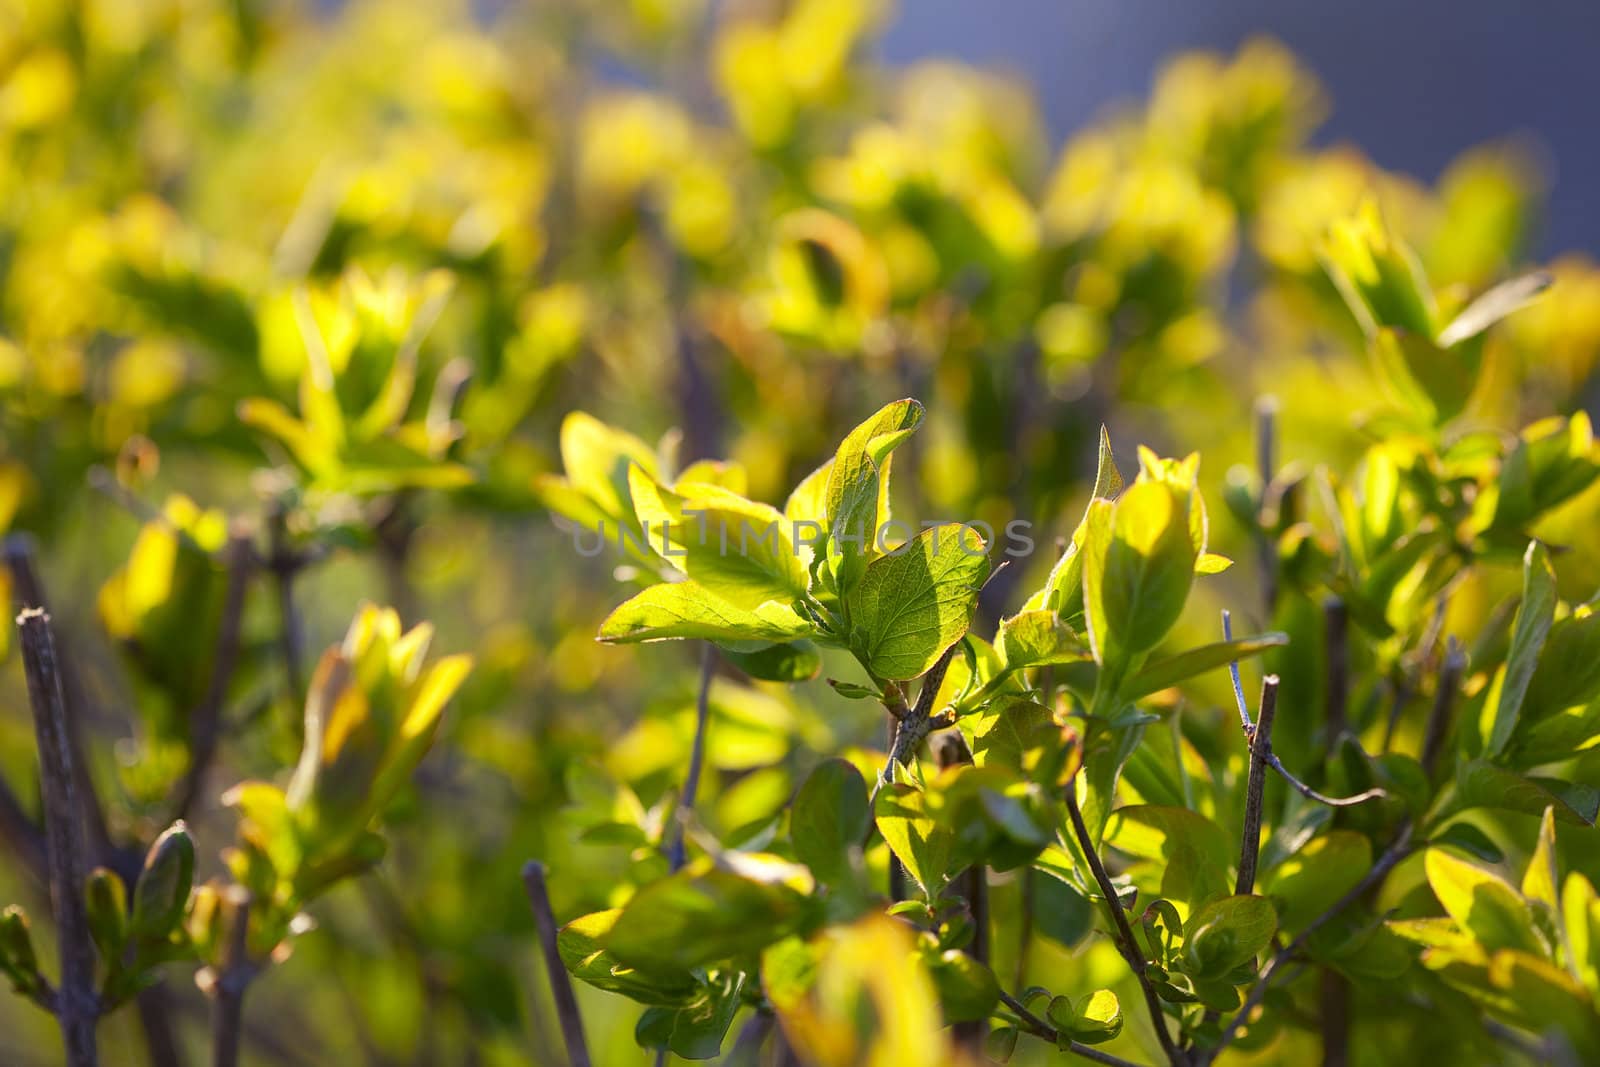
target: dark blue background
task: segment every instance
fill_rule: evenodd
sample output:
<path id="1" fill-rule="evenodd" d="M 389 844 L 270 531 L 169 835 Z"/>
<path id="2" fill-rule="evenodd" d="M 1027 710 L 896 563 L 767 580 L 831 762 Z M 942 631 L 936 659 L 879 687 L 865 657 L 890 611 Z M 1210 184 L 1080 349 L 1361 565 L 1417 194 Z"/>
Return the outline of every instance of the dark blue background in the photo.
<path id="1" fill-rule="evenodd" d="M 902 0 L 880 54 L 892 64 L 941 55 L 1017 74 L 1032 83 L 1045 118 L 1058 140 L 1095 117 L 1110 104 L 1142 98 L 1163 58 L 1197 46 L 1230 51 L 1253 34 L 1267 32 L 1287 44 L 1323 81 L 1332 107 L 1317 142 L 1355 142 L 1380 165 L 1431 181 L 1459 151 L 1488 140 L 1520 134 L 1537 149 L 1550 185 L 1549 209 L 1535 251 L 1542 257 L 1573 249 L 1600 255 L 1600 0 L 1277 0 L 1229 0 L 1219 3 L 1135 0 Z"/>

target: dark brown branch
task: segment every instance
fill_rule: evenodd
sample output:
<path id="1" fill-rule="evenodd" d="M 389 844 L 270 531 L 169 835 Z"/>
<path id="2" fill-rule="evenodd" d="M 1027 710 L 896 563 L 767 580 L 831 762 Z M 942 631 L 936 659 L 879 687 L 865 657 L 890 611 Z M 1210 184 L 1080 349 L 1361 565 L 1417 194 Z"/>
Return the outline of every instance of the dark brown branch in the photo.
<path id="1" fill-rule="evenodd" d="M 1434 700 L 1426 726 L 1420 761 L 1425 774 L 1431 779 L 1451 726 L 1454 705 L 1466 665 L 1466 655 L 1452 635 L 1447 640 L 1446 653 L 1439 673 Z"/>
<path id="2" fill-rule="evenodd" d="M 1056 1045 L 1060 1047 L 1059 1035 L 1056 1029 L 1033 1013 L 1011 994 L 1001 991 L 1001 1000 L 1018 1018 L 1018 1029 Z M 1141 1067 L 1141 1065 L 1069 1039 L 1065 1050 L 1086 1059 L 1112 1067 Z"/>
<path id="3" fill-rule="evenodd" d="M 1170 1063 L 1175 1067 L 1182 1067 L 1187 1061 L 1169 1033 L 1161 1003 L 1148 977 L 1146 962 L 1131 929 L 1117 894 L 1085 823 L 1076 797 L 1075 782 L 1069 782 L 1064 792 L 1068 814 L 1081 850 L 1096 880 L 1111 918 L 1113 941 L 1134 973 L 1142 990 L 1156 1035 Z"/>
<path id="4" fill-rule="evenodd" d="M 248 956 L 248 930 L 252 900 L 250 892 L 242 886 L 235 885 L 228 888 L 223 901 L 226 921 L 223 954 L 209 991 L 213 999 L 213 1026 L 212 1033 L 213 1067 L 237 1067 L 240 1053 L 244 994 L 256 971 Z"/>
<path id="5" fill-rule="evenodd" d="M 1381 883 L 1391 870 L 1409 854 L 1412 831 L 1411 825 L 1407 823 L 1402 826 L 1396 839 L 1357 885 L 1311 922 L 1286 946 L 1272 957 L 1241 1007 L 1224 1029 L 1218 1044 L 1208 1053 L 1207 1062 L 1215 1059 L 1237 1035 L 1238 1031 L 1263 1000 L 1269 987 L 1280 971 L 1301 952 L 1313 934 Z"/>
<path id="6" fill-rule="evenodd" d="M 696 701 L 696 723 L 689 766 L 677 808 L 677 823 L 668 853 L 671 869 L 675 872 L 683 867 L 687 859 L 686 840 L 690 821 L 693 816 L 700 781 L 702 777 L 707 733 L 709 724 L 709 697 L 717 659 L 715 646 L 707 640 L 703 645 Z"/>
<path id="7" fill-rule="evenodd" d="M 231 534 L 227 550 L 228 577 L 224 604 L 208 687 L 201 702 L 190 714 L 190 763 L 178 791 L 172 822 L 188 817 L 204 785 L 206 775 L 215 756 L 228 687 L 237 664 L 247 588 L 254 565 L 253 545 L 247 534 L 236 530 Z"/>
<path id="8" fill-rule="evenodd" d="M 590 1067 L 591 1063 L 584 1034 L 583 1024 L 571 982 L 558 950 L 558 932 L 548 895 L 543 864 L 530 860 L 523 868 L 523 879 L 537 923 L 545 964 L 566 1046 L 570 1067 Z"/>
<path id="9" fill-rule="evenodd" d="M 91 773 L 82 738 L 82 731 L 89 703 L 80 674 L 72 669 L 73 659 L 64 634 L 57 632 L 52 635 L 66 711 L 66 738 L 72 760 L 74 780 L 96 861 L 111 867 L 127 880 L 137 871 L 141 856 L 136 852 L 117 849 L 111 841 L 105 811 Z M 35 563 L 37 555 L 32 538 L 25 534 L 14 534 L 3 543 L 4 562 L 13 577 L 13 601 L 18 610 L 35 608 L 49 613 L 50 603 Z"/>
<path id="10" fill-rule="evenodd" d="M 1271 732 L 1275 717 L 1279 680 L 1275 674 L 1264 677 L 1258 713 L 1253 732 L 1247 739 L 1250 751 L 1245 810 L 1238 877 L 1235 892 L 1239 895 L 1252 894 L 1259 857 L 1261 822 L 1267 771 L 1269 766 Z"/>
<path id="11" fill-rule="evenodd" d="M 100 1010 L 94 986 L 96 961 L 84 906 L 85 864 L 81 820 L 68 736 L 65 697 L 48 616 L 41 608 L 29 608 L 17 616 L 23 660 L 37 739 L 52 906 L 60 943 L 61 981 L 55 1000 L 68 1067 L 93 1067 L 97 1062 L 95 1023 Z"/>

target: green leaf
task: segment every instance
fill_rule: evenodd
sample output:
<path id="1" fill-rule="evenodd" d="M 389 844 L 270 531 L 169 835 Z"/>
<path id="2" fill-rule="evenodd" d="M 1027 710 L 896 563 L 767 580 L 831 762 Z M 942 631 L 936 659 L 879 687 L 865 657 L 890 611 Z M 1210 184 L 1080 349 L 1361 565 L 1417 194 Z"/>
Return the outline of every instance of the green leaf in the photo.
<path id="1" fill-rule="evenodd" d="M 107 868 L 98 867 L 90 872 L 83 890 L 84 910 L 91 937 L 102 961 L 109 967 L 119 967 L 128 931 L 128 919 L 126 891 L 121 878 Z"/>
<path id="2" fill-rule="evenodd" d="M 626 643 L 698 637 L 715 641 L 754 641 L 785 642 L 810 635 L 813 627 L 787 605 L 769 601 L 752 610 L 738 609 L 690 580 L 652 585 L 615 609 L 602 624 L 599 633 L 600 641 Z"/>
<path id="3" fill-rule="evenodd" d="M 1121 701 L 1130 702 L 1170 687 L 1195 676 L 1259 654 L 1270 648 L 1288 644 L 1288 635 L 1277 632 L 1205 645 L 1144 666 L 1127 682 L 1119 695 Z"/>
<path id="4" fill-rule="evenodd" d="M 1067 626 L 1078 626 L 1085 610 L 1082 575 L 1084 559 L 1083 553 L 1090 513 L 1097 500 L 1113 500 L 1123 489 L 1124 483 L 1114 464 L 1108 433 L 1102 425 L 1100 437 L 1097 473 L 1090 501 L 1067 549 L 1052 567 L 1044 588 L 1028 599 L 1023 610 L 1028 611 L 1047 609 L 1056 612 Z"/>
<path id="5" fill-rule="evenodd" d="M 1017 669 L 1087 659 L 1087 651 L 1069 627 L 1051 610 L 1026 610 L 1001 622 L 996 644 L 1008 668 Z"/>
<path id="6" fill-rule="evenodd" d="M 987 1019 L 999 1001 L 1001 989 L 993 971 L 986 965 L 959 949 L 939 951 L 930 934 L 922 940 L 923 956 L 936 988 L 947 1021 L 953 1023 Z"/>
<path id="7" fill-rule="evenodd" d="M 1496 864 L 1503 861 L 1504 855 L 1500 848 L 1478 827 L 1468 822 L 1455 822 L 1440 833 L 1433 836 L 1430 845 L 1453 847 L 1487 863 Z"/>
<path id="8" fill-rule="evenodd" d="M 1234 845 L 1220 826 L 1198 813 L 1185 808 L 1150 805 L 1132 805 L 1115 809 L 1106 824 L 1104 842 L 1132 857 L 1155 864 L 1161 871 L 1160 896 L 1196 904 L 1227 891 Z"/>
<path id="9" fill-rule="evenodd" d="M 1559 874 L 1557 864 L 1556 841 L 1553 809 L 1547 809 L 1541 818 L 1540 830 L 1536 846 L 1525 872 L 1520 891 L 1528 900 L 1542 903 L 1550 909 L 1552 914 L 1559 914 Z"/>
<path id="10" fill-rule="evenodd" d="M 575 490 L 592 500 L 604 514 L 614 519 L 632 518 L 633 510 L 629 486 L 629 470 L 636 465 L 652 478 L 658 475 L 656 455 L 643 441 L 624 431 L 616 429 L 581 411 L 574 411 L 565 418 L 560 429 L 560 451 L 567 481 Z"/>
<path id="11" fill-rule="evenodd" d="M 1227 896 L 1207 904 L 1190 916 L 1184 927 L 1184 960 L 1187 973 L 1197 979 L 1219 979 L 1252 960 L 1270 944 L 1277 927 L 1277 912 L 1265 897 L 1250 895 Z"/>
<path id="12" fill-rule="evenodd" d="M 848 594 L 861 578 L 881 528 L 889 519 L 885 506 L 891 452 L 914 432 L 923 418 L 923 406 L 913 399 L 904 399 L 887 405 L 849 433 L 838 448 L 828 472 L 825 494 L 827 534 L 831 550 L 837 556 L 836 573 L 839 589 Z"/>
<path id="13" fill-rule="evenodd" d="M 1077 948 L 1093 929 L 1095 910 L 1089 898 L 1051 871 L 1049 876 L 1032 875 L 1036 902 L 1035 909 L 1035 922 L 1040 934 L 1067 948 Z"/>
<path id="14" fill-rule="evenodd" d="M 733 871 L 726 866 L 733 854 L 726 854 L 717 861 L 704 857 L 675 874 L 646 886 L 630 899 L 603 942 L 603 947 L 624 964 L 653 971 L 690 969 L 757 953 L 794 930 L 805 916 L 811 879 L 804 869 L 774 862 Z"/>
<path id="15" fill-rule="evenodd" d="M 1053 997 L 1046 1011 L 1047 1018 L 1057 1029 L 1062 1041 L 1076 1041 L 1090 1045 L 1103 1043 L 1115 1039 L 1122 1032 L 1124 1021 L 1118 998 L 1110 989 L 1102 989 L 1076 1000 L 1063 996 Z"/>
<path id="16" fill-rule="evenodd" d="M 1524 722 L 1538 722 L 1574 706 L 1587 704 L 1600 695 L 1600 615 L 1581 607 L 1571 615 L 1556 622 L 1550 628 L 1522 702 L 1521 717 Z"/>
<path id="17" fill-rule="evenodd" d="M 1262 892 L 1278 904 L 1282 928 L 1288 931 L 1299 931 L 1328 910 L 1360 881 L 1372 865 L 1372 845 L 1364 835 L 1349 830 L 1335 830 L 1314 839 L 1273 868 L 1262 887 Z"/>
<path id="18" fill-rule="evenodd" d="M 603 947 L 605 942 L 622 913 L 622 909 L 611 909 L 582 916 L 563 927 L 557 938 L 558 953 L 567 969 L 573 976 L 599 989 L 620 994 L 644 1004 L 673 1005 L 686 1002 L 697 994 L 700 985 L 687 969 L 669 967 L 657 970 L 639 969 L 625 965 Z"/>
<path id="19" fill-rule="evenodd" d="M 885 784 L 878 792 L 874 807 L 876 823 L 890 849 L 930 899 L 941 890 L 948 879 L 952 851 L 954 843 L 950 834 L 940 826 L 929 809 L 926 794 L 915 786 L 897 782 Z"/>
<path id="20" fill-rule="evenodd" d="M 1452 320 L 1439 334 L 1437 340 L 1442 347 L 1450 348 L 1481 333 L 1506 317 L 1536 300 L 1551 284 L 1552 276 L 1541 270 L 1500 283 L 1482 294 Z"/>
<path id="21" fill-rule="evenodd" d="M 1042 784 L 1061 786 L 1074 768 L 1073 731 L 1057 722 L 1049 709 L 1038 703 L 1020 698 L 991 701 L 978 711 L 960 720 L 963 730 L 968 732 L 975 764 L 980 767 L 996 766 L 1012 770 Z"/>
<path id="22" fill-rule="evenodd" d="M 683 495 L 667 490 L 636 465 L 629 470 L 629 482 L 635 513 L 655 553 L 712 594 L 742 610 L 754 611 L 770 600 L 787 605 L 807 593 L 807 570 L 792 544 L 786 520 L 776 509 L 744 498 L 718 486 L 702 483 L 686 486 Z"/>
<path id="23" fill-rule="evenodd" d="M 1007 1026 L 995 1027 L 984 1039 L 984 1055 L 987 1060 L 1003 1064 L 1008 1063 L 1016 1048 L 1019 1032 L 1015 1027 Z"/>
<path id="24" fill-rule="evenodd" d="M 1546 951 L 1535 931 L 1532 913 L 1515 889 L 1491 873 L 1438 849 L 1429 849 L 1425 855 L 1424 868 L 1429 885 L 1446 912 L 1463 929 L 1471 932 L 1486 951 L 1512 949 L 1543 955 Z"/>
<path id="25" fill-rule="evenodd" d="M 895 554 L 874 559 L 845 601 L 851 648 L 877 678 L 906 681 L 924 674 L 968 629 L 978 592 L 991 567 L 981 537 L 966 527 L 946 525 L 923 531 Z"/>
<path id="26" fill-rule="evenodd" d="M 1485 740 L 1483 752 L 1493 758 L 1504 751 L 1516 728 L 1524 697 L 1530 685 L 1540 654 L 1552 625 L 1556 601 L 1555 578 L 1546 548 L 1536 541 L 1530 543 L 1524 559 L 1523 594 L 1514 625 L 1506 664 L 1496 676 L 1485 704 L 1481 730 Z"/>
<path id="27" fill-rule="evenodd" d="M 809 641 L 800 641 L 773 644 L 750 651 L 720 646 L 723 658 L 753 679 L 789 683 L 805 681 L 815 677 L 821 670 L 821 656 Z"/>
<path id="28" fill-rule="evenodd" d="M 853 867 L 852 855 L 859 853 L 871 824 L 871 814 L 866 783 L 858 770 L 844 759 L 830 759 L 818 765 L 808 777 L 793 801 L 790 819 L 790 833 L 795 855 L 810 868 L 819 881 L 832 884 L 848 877 Z"/>
<path id="29" fill-rule="evenodd" d="M 1600 804 L 1600 793 L 1581 783 L 1551 783 L 1547 780 L 1525 777 L 1483 760 L 1471 760 L 1458 767 L 1453 812 L 1483 807 L 1513 811 L 1540 817 L 1547 808 L 1553 808 L 1556 819 L 1573 824 L 1594 826 Z M 1552 785 L 1560 787 L 1559 793 Z"/>
<path id="30" fill-rule="evenodd" d="M 191 892 L 195 863 L 195 847 L 185 824 L 180 821 L 171 826 L 159 836 L 148 851 L 135 887 L 130 929 L 134 937 L 151 940 L 163 940 L 178 926 Z"/>
<path id="31" fill-rule="evenodd" d="M 728 1030 L 741 1004 L 741 994 L 745 981 L 744 973 L 721 974 L 717 980 L 705 983 L 689 1003 L 677 1008 L 655 1007 L 644 1013 L 635 1029 L 635 1039 L 642 1047 L 668 1050 L 680 1057 L 691 1060 L 712 1059 L 719 1055 Z"/>
<path id="32" fill-rule="evenodd" d="M 1097 658 L 1115 683 L 1136 657 L 1157 646 L 1180 615 L 1193 580 L 1197 552 L 1189 530 L 1190 498 L 1164 482 L 1140 481 L 1123 493 L 1114 505 L 1096 505 L 1091 511 L 1084 566 L 1084 589 L 1091 644 Z M 1109 521 L 1098 517 L 1102 508 L 1110 509 Z"/>

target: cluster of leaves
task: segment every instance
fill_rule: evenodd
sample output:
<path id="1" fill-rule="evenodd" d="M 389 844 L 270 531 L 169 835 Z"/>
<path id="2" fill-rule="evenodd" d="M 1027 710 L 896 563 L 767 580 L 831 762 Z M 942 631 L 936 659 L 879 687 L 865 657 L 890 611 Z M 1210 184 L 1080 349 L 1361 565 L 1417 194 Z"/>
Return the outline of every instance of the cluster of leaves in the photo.
<path id="1" fill-rule="evenodd" d="M 340 5 L 43 1 L 0 11 L 0 528 L 39 535 L 57 601 L 89 834 L 102 1007 L 136 996 L 172 960 L 198 965 L 215 995 L 293 944 L 302 971 L 351 991 L 349 1003 L 265 982 L 255 995 L 322 1059 L 427 1060 L 460 1045 L 492 1065 L 546 1058 L 543 983 L 525 977 L 533 923 L 515 876 L 529 854 L 545 859 L 572 973 L 644 1005 L 638 1041 L 688 1057 L 715 1054 L 736 1024 L 815 1063 L 951 1060 L 1049 1049 L 1199 1061 L 1225 1045 L 1296 1061 L 1347 1015 L 1369 1055 L 1487 1057 L 1479 1004 L 1552 1060 L 1593 1049 L 1582 887 L 1600 875 L 1592 842 L 1600 685 L 1591 610 L 1599 460 L 1581 404 L 1600 355 L 1600 270 L 1580 255 L 1520 278 L 1538 212 L 1538 175 L 1504 145 L 1469 151 L 1428 188 L 1343 149 L 1310 147 L 1325 102 L 1312 74 L 1274 42 L 1175 59 L 1142 102 L 1051 145 L 1022 86 L 948 62 L 886 70 L 870 59 L 887 8 L 858 2 L 482 5 L 369 0 Z M 1534 888 L 1458 918 L 1439 856 L 1519 869 L 1547 809 L 1563 837 L 1542 852 L 1569 869 L 1559 918 Z M 29 748 L 0 718 L 0 828 L 20 862 L 0 867 L 4 899 L 25 899 L 43 865 Z M 165 929 L 139 919 L 145 856 L 173 853 L 178 818 L 198 840 L 238 838 Z M 1248 786 L 1258 725 L 1235 735 L 1223 667 L 1256 656 L 1279 679 L 1259 801 Z M 21 912 L 6 913 L 0 962 L 24 994 L 49 1004 Z M 672 650 L 598 648 L 682 637 L 715 648 L 698 695 Z M 433 774 L 412 774 L 458 684 L 460 710 Z M 422 663 L 426 616 L 477 660 Z M 1154 442 L 1125 486 L 1109 438 Z M 1248 435 L 1250 403 L 1277 393 L 1276 432 Z M 38 600 L 24 573 L 0 567 L 0 594 Z M 615 1022 L 629 1001 L 585 995 L 583 1011 Z M 299 658 L 345 629 L 346 645 L 308 670 Z M 1263 633 L 1215 634 L 1222 606 Z M 378 581 L 399 617 L 357 608 Z M 1023 551 L 1015 520 L 1041 545 L 1064 533 L 1059 554 Z M 1347 988 L 1343 1010 L 1293 965 Z M 34 1043 L 40 1012 L 2 1018 Z"/>

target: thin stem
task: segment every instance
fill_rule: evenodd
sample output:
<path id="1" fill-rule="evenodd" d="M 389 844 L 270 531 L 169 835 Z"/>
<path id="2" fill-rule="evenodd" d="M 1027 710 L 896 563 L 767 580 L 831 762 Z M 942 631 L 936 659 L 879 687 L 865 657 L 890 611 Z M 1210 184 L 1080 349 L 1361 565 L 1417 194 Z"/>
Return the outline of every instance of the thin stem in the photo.
<path id="1" fill-rule="evenodd" d="M 1431 779 L 1450 728 L 1454 704 L 1466 665 L 1466 655 L 1453 635 L 1447 639 L 1446 653 L 1439 673 L 1434 700 L 1426 726 L 1420 762 L 1425 774 Z"/>
<path id="2" fill-rule="evenodd" d="M 1209 1052 L 1208 1061 L 1213 1060 L 1236 1037 L 1239 1030 L 1262 1001 L 1275 977 L 1304 947 L 1312 935 L 1379 884 L 1397 864 L 1409 854 L 1412 829 L 1408 821 L 1402 827 L 1396 839 L 1363 878 L 1354 887 L 1303 929 L 1291 942 L 1272 957 L 1241 1007 L 1225 1028 L 1216 1046 Z"/>
<path id="3" fill-rule="evenodd" d="M 1349 797 L 1339 798 L 1328 796 L 1314 789 L 1289 772 L 1269 746 L 1266 761 L 1288 784 L 1307 798 L 1332 807 L 1344 807 L 1353 806 L 1388 795 L 1380 788 L 1374 788 Z M 1254 736 L 1255 731 L 1244 696 L 1238 662 L 1234 661 L 1228 664 L 1242 729 L 1247 739 Z M 1232 641 L 1230 613 L 1225 610 L 1221 613 L 1225 640 Z"/>
<path id="4" fill-rule="evenodd" d="M 1147 974 L 1145 959 L 1140 951 L 1117 894 L 1085 823 L 1077 800 L 1074 782 L 1069 782 L 1064 790 L 1067 810 L 1081 849 L 1100 889 L 1113 924 L 1113 939 L 1125 960 L 1133 971 L 1141 987 L 1157 1037 L 1170 1063 L 1178 1067 L 1186 1062 L 1183 1054 L 1174 1043 L 1165 1023 L 1165 1014 Z"/>
<path id="5" fill-rule="evenodd" d="M 255 972 L 248 955 L 248 931 L 252 896 L 244 886 L 234 885 L 228 888 L 224 900 L 227 923 L 223 953 L 210 991 L 213 997 L 212 1032 L 213 1067 L 237 1067 L 240 1055 L 244 994 Z"/>
<path id="6" fill-rule="evenodd" d="M 69 744 L 65 698 L 48 616 L 42 608 L 25 608 L 17 619 L 38 748 L 52 908 L 60 943 L 61 981 L 55 1000 L 57 1017 L 62 1031 L 68 1067 L 93 1067 L 97 1062 L 95 1023 L 99 1007 L 95 987 L 95 955 L 87 924 L 83 895 L 85 868 L 81 818 Z"/>
<path id="7" fill-rule="evenodd" d="M 1058 1030 L 1034 1014 L 1023 1003 L 1003 990 L 1000 995 L 1002 1002 L 1018 1017 L 1019 1029 L 1060 1047 Z M 1065 1050 L 1086 1059 L 1113 1067 L 1143 1067 L 1134 1061 L 1130 1061 L 1069 1039 Z"/>
<path id="8" fill-rule="evenodd" d="M 675 872 L 683 867 L 687 859 L 686 842 L 688 825 L 693 816 L 700 780 L 702 775 L 709 718 L 709 696 L 716 665 L 716 650 L 712 643 L 704 642 L 696 701 L 696 723 L 689 766 L 677 809 L 677 827 L 668 855 L 671 869 Z"/>
<path id="9" fill-rule="evenodd" d="M 210 679 L 203 699 L 190 714 L 191 749 L 189 765 L 177 792 L 178 799 L 170 822 L 186 818 L 204 785 L 206 775 L 215 756 L 228 686 L 237 666 L 246 594 L 250 576 L 254 568 L 253 546 L 248 534 L 235 530 L 230 536 L 227 552 L 227 586 Z"/>
<path id="10" fill-rule="evenodd" d="M 550 903 L 543 864 L 530 860 L 523 868 L 523 879 L 535 916 L 547 972 L 571 1067 L 590 1067 L 591 1062 L 585 1039 L 582 1019 L 570 979 L 558 951 L 558 931 Z"/>
<path id="11" fill-rule="evenodd" d="M 1259 855 L 1261 820 L 1272 730 L 1275 716 L 1279 678 L 1275 675 L 1267 675 L 1264 679 L 1256 723 L 1252 734 L 1247 739 L 1250 745 L 1250 758 L 1247 784 L 1246 803 L 1236 895 L 1247 895 L 1253 892 Z"/>
<path id="12" fill-rule="evenodd" d="M 1276 606 L 1278 559 L 1276 542 L 1262 524 L 1267 496 L 1276 474 L 1276 418 L 1279 405 L 1275 397 L 1266 396 L 1258 399 L 1255 406 L 1257 465 L 1261 491 L 1261 508 L 1257 516 L 1257 537 L 1264 605 L 1269 620 Z"/>

